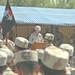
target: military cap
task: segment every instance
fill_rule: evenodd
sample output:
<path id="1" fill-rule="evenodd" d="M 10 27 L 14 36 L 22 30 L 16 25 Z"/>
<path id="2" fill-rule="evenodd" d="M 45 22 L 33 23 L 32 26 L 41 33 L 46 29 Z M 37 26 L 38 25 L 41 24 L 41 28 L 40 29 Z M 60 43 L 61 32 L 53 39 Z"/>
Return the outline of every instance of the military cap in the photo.
<path id="1" fill-rule="evenodd" d="M 7 62 L 7 54 L 1 51 L 0 52 L 0 66 L 5 66 Z"/>
<path id="2" fill-rule="evenodd" d="M 15 64 L 19 63 L 20 62 L 33 61 L 39 62 L 38 61 L 38 55 L 37 51 L 29 50 L 25 50 L 23 51 L 19 51 L 15 53 Z"/>
<path id="3" fill-rule="evenodd" d="M 2 45 L 1 48 L 9 48 L 5 45 Z"/>
<path id="4" fill-rule="evenodd" d="M 39 26 L 37 26 L 33 29 L 36 30 L 41 31 L 41 27 Z"/>
<path id="5" fill-rule="evenodd" d="M 14 57 L 14 53 L 9 49 L 5 47 L 4 48 L 0 48 L 0 51 L 5 52 L 7 55 L 7 63 L 11 63 L 13 61 Z"/>
<path id="6" fill-rule="evenodd" d="M 15 45 L 16 45 L 23 48 L 27 48 L 29 43 L 30 42 L 26 39 L 22 37 L 16 37 L 15 41 Z"/>
<path id="7" fill-rule="evenodd" d="M 44 51 L 42 63 L 47 67 L 54 70 L 64 70 L 67 65 L 69 59 L 69 55 L 67 51 L 64 51 L 58 48 L 59 49 L 53 50 L 54 49 L 49 50 L 47 47 Z"/>
<path id="8" fill-rule="evenodd" d="M 15 50 L 15 45 L 13 41 L 12 43 L 12 41 L 8 39 L 7 45 L 10 50 L 13 51 Z M 3 45 L 6 45 L 6 38 L 3 42 Z"/>
<path id="9" fill-rule="evenodd" d="M 50 40 L 54 40 L 54 35 L 50 33 L 46 33 L 45 35 L 45 39 Z"/>
<path id="10" fill-rule="evenodd" d="M 61 44 L 60 47 L 61 48 L 64 50 L 66 50 L 69 54 L 69 56 L 73 56 L 74 49 L 72 45 L 68 44 Z"/>

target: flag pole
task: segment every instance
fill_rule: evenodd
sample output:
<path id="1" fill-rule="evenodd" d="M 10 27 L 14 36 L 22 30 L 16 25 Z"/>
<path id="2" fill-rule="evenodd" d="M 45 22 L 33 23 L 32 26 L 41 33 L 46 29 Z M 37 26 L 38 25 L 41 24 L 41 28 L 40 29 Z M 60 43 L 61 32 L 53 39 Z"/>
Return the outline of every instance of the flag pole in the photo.
<path id="1" fill-rule="evenodd" d="M 17 24 L 15 25 L 16 31 L 16 38 L 17 36 Z"/>
<path id="2" fill-rule="evenodd" d="M 6 46 L 8 46 L 8 42 L 9 32 L 7 32 L 6 37 Z"/>

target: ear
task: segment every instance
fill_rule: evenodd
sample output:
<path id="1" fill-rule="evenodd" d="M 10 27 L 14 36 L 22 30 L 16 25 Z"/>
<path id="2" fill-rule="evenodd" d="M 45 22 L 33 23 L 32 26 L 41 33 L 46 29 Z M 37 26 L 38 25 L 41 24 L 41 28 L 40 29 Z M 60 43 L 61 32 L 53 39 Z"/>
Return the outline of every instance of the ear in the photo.
<path id="1" fill-rule="evenodd" d="M 39 65 L 37 68 L 37 74 L 42 75 L 44 75 L 43 71 Z"/>

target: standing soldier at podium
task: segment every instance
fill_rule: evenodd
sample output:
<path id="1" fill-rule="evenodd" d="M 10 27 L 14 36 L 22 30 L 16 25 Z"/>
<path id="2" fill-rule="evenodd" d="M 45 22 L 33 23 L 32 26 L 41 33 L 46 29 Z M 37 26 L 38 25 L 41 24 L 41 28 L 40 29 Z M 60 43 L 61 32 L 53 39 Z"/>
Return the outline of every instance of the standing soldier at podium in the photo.
<path id="1" fill-rule="evenodd" d="M 42 41 L 43 43 L 43 37 L 41 33 L 40 34 L 41 28 L 40 26 L 36 26 L 34 29 L 34 32 L 30 35 L 29 40 L 30 46 L 35 42 L 41 43 Z"/>
<path id="2" fill-rule="evenodd" d="M 47 45 L 42 49 L 44 49 L 50 46 L 52 47 L 56 47 L 53 45 L 54 37 L 55 36 L 51 33 L 46 33 L 44 39 L 45 37 L 45 42 L 47 42 Z"/>

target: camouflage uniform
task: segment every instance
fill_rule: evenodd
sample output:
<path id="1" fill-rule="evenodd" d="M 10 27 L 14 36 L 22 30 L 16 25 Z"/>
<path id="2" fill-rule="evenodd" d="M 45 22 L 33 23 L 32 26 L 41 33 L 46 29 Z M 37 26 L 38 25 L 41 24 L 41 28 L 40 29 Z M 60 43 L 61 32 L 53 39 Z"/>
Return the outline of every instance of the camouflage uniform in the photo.
<path id="1" fill-rule="evenodd" d="M 43 37 L 41 33 L 40 34 L 41 28 L 40 26 L 37 26 L 34 28 L 35 32 L 33 32 L 29 38 L 29 43 L 32 44 L 35 42 L 43 42 Z"/>

